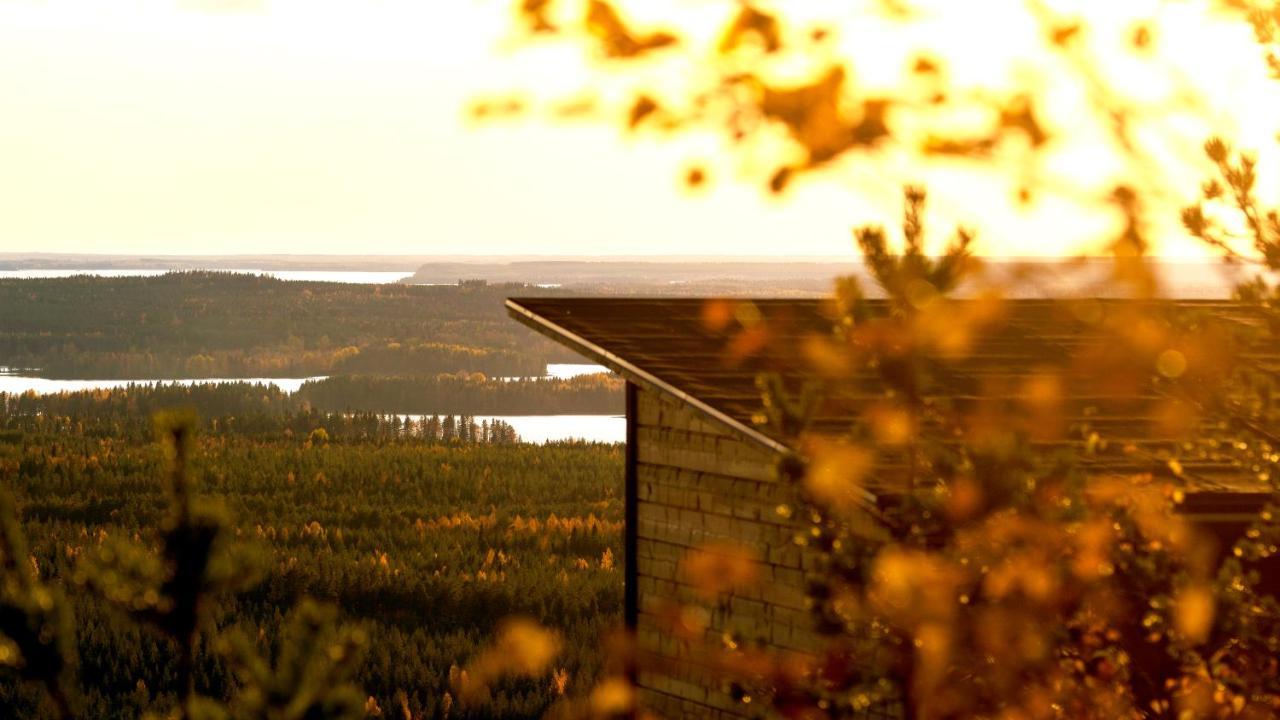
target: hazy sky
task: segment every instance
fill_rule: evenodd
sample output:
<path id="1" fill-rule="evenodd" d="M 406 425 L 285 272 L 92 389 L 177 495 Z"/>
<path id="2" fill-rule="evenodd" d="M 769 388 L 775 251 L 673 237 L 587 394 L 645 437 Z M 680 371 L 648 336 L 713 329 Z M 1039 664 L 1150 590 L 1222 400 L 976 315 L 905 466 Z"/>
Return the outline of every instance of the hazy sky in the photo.
<path id="1" fill-rule="evenodd" d="M 688 160 L 717 153 L 706 139 L 678 145 L 631 138 L 606 125 L 525 120 L 475 128 L 466 120 L 465 105 L 480 94 L 538 83 L 553 93 L 591 84 L 575 57 L 534 58 L 497 52 L 506 34 L 506 0 L 207 0 L 200 2 L 129 0 L 0 0 L 0 251 L 148 253 L 571 254 L 840 254 L 850 251 L 852 224 L 893 218 L 904 169 L 892 159 L 849 167 L 798 186 L 783 203 L 767 198 L 757 183 L 733 178 L 733 162 L 713 166 L 720 183 L 692 196 L 677 181 Z M 1112 219 L 1050 197 L 1025 214 L 994 212 L 1011 193 L 997 180 L 962 179 L 950 168 L 933 174 L 936 215 L 980 225 L 986 253 L 1028 255 L 1066 253 L 1107 228 Z M 1184 1 L 1161 40 L 1187 62 L 1227 71 L 1213 115 L 1248 137 L 1265 141 L 1277 130 L 1264 108 L 1255 93 L 1263 74 L 1245 30 L 1206 28 L 1186 17 Z M 1163 227 L 1165 254 L 1188 254 L 1194 247 Z M 980 47 L 997 45 L 989 21 L 969 41 Z M 1205 127 L 1183 121 L 1179 127 L 1197 145 Z M 1088 173 L 1090 157 L 1064 152 L 1063 167 L 1074 161 Z M 1163 4 L 1134 0 L 1125 7 L 1154 12 Z M 993 73 L 997 57 L 971 72 Z"/>

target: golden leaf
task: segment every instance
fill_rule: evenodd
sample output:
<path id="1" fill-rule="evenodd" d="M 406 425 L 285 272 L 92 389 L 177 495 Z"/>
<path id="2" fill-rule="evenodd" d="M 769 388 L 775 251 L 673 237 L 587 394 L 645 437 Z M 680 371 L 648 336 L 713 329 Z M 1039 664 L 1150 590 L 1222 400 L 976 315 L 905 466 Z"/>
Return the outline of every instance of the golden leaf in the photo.
<path id="1" fill-rule="evenodd" d="M 736 17 L 723 34 L 718 47 L 719 52 L 723 54 L 732 52 L 749 39 L 757 39 L 767 53 L 773 53 L 781 48 L 779 24 L 776 18 L 745 3 Z"/>
<path id="2" fill-rule="evenodd" d="M 810 463 L 804 479 L 804 488 L 822 506 L 843 512 L 851 511 L 860 506 L 864 495 L 863 481 L 874 466 L 874 454 L 866 448 L 845 443 L 822 439 L 810 441 L 808 449 Z"/>
<path id="3" fill-rule="evenodd" d="M 759 578 L 759 559 L 753 551 L 739 544 L 723 542 L 717 542 L 693 549 L 684 558 L 680 568 L 681 579 L 693 586 L 698 595 L 710 600 L 754 584 Z"/>
<path id="4" fill-rule="evenodd" d="M 1174 606 L 1174 625 L 1190 642 L 1198 644 L 1207 640 L 1212 629 L 1215 612 L 1215 598 L 1211 587 L 1202 583 L 1185 586 L 1177 595 Z"/>
<path id="5" fill-rule="evenodd" d="M 1055 373 L 1045 371 L 1034 373 L 1026 378 L 1023 382 L 1020 394 L 1021 401 L 1029 408 L 1040 411 L 1054 410 L 1061 406 L 1063 400 L 1064 392 L 1060 376 Z"/>
<path id="6" fill-rule="evenodd" d="M 980 484 L 972 478 L 965 476 L 957 479 L 950 484 L 947 508 L 948 515 L 954 520 L 961 521 L 972 517 L 981 507 L 985 499 L 983 490 Z"/>
<path id="7" fill-rule="evenodd" d="M 701 320 L 703 327 L 712 332 L 719 332 L 725 330 L 734 320 L 734 302 L 724 299 L 708 299 L 703 303 L 701 313 Z"/>
<path id="8" fill-rule="evenodd" d="M 775 171 L 771 177 L 769 183 L 770 191 L 775 194 L 779 194 L 784 191 L 792 178 L 794 170 L 789 167 L 782 167 Z"/>
<path id="9" fill-rule="evenodd" d="M 852 362 L 851 355 L 848 350 L 842 347 L 824 335 L 810 334 L 801 343 L 801 351 L 816 373 L 826 377 L 837 378 L 846 377 L 851 370 Z"/>
<path id="10" fill-rule="evenodd" d="M 633 130 L 639 126 L 644 120 L 659 110 L 659 106 L 656 101 L 647 95 L 640 95 L 634 101 L 628 115 L 628 127 Z"/>
<path id="11" fill-rule="evenodd" d="M 679 41 L 673 34 L 662 32 L 657 32 L 646 35 L 638 35 L 628 28 L 612 5 L 602 0 L 589 0 L 585 23 L 587 32 L 599 40 L 607 57 L 623 59 L 634 58 L 650 51 L 674 45 Z"/>
<path id="12" fill-rule="evenodd" d="M 1158 356 L 1156 362 L 1156 369 L 1162 375 L 1171 379 L 1175 379 L 1183 375 L 1186 371 L 1188 363 L 1186 358 L 1182 352 L 1172 349 L 1167 349 Z"/>
<path id="13" fill-rule="evenodd" d="M 612 717 L 621 716 L 631 711 L 634 705 L 634 687 L 624 679 L 615 677 L 605 680 L 592 691 L 590 698 L 591 709 L 595 717 Z"/>
<path id="14" fill-rule="evenodd" d="M 951 656 L 952 644 L 952 635 L 949 627 L 942 623 L 929 622 L 922 625 L 916 632 L 914 643 L 916 650 L 917 664 L 916 690 L 927 692 L 941 682 L 946 673 L 946 669 Z"/>
<path id="15" fill-rule="evenodd" d="M 889 546 L 879 552 L 873 562 L 872 581 L 868 597 L 875 608 L 884 613 L 900 626 L 910 629 L 925 623 L 948 620 L 954 613 L 958 604 L 955 596 L 956 578 L 950 568 L 937 558 L 923 552 L 898 546 Z"/>
<path id="16" fill-rule="evenodd" d="M 829 160 L 852 146 L 855 140 L 854 127 L 842 116 L 840 104 L 845 78 L 844 67 L 834 66 L 812 84 L 789 88 L 763 87 L 761 110 L 764 115 L 785 125 L 793 138 L 807 150 L 810 165 Z"/>
<path id="17" fill-rule="evenodd" d="M 548 18 L 553 0 L 522 0 L 519 11 L 526 21 L 531 32 L 538 33 L 548 33 L 557 31 L 554 25 Z"/>
<path id="18" fill-rule="evenodd" d="M 910 441 L 916 433 L 916 422 L 911 412 L 899 405 L 881 403 L 871 407 L 866 414 L 866 418 L 870 425 L 877 443 L 881 445 L 901 445 Z"/>
<path id="19" fill-rule="evenodd" d="M 534 678 L 546 671 L 561 649 L 562 641 L 558 633 L 545 628 L 533 621 L 521 618 L 510 618 L 499 626 L 496 641 L 478 655 L 465 669 L 456 673 L 451 670 L 452 684 L 462 698 L 473 701 L 483 696 L 488 686 L 499 678 L 510 676 Z"/>
<path id="20" fill-rule="evenodd" d="M 1020 96 L 1011 101 L 1008 106 L 1001 110 L 1000 127 L 1005 130 L 1019 130 L 1023 132 L 1033 147 L 1039 147 L 1049 140 L 1048 134 L 1039 123 L 1034 113 L 1031 101 L 1028 97 Z"/>

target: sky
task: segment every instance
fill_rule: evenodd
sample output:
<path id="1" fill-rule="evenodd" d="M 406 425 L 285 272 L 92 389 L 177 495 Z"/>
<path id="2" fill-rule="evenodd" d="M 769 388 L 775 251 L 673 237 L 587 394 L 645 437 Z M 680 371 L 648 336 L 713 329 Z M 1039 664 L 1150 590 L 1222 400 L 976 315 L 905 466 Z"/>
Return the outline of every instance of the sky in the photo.
<path id="1" fill-rule="evenodd" d="M 922 169 L 894 153 L 847 162 L 801 181 L 781 199 L 769 197 L 754 161 L 727 153 L 721 140 L 703 136 L 673 142 L 629 135 L 607 122 L 562 121 L 540 116 L 475 125 L 466 110 L 478 98 L 516 91 L 549 101 L 612 82 L 581 48 L 513 52 L 510 3 L 493 0 L 0 0 L 0 252 L 155 254 L 251 254 L 842 255 L 853 252 L 851 226 L 895 220 L 901 182 L 926 179 L 932 189 L 931 222 L 977 225 L 983 254 L 1029 256 L 1096 252 L 1117 219 L 1098 207 L 1047 192 L 1028 210 L 1013 207 L 1010 177 L 949 166 Z M 1274 145 L 1277 86 L 1267 80 L 1247 28 L 1204 20 L 1203 2 L 1124 2 L 1125 15 L 1107 19 L 1118 33 L 1137 17 L 1160 16 L 1159 45 L 1176 70 L 1193 73 L 1210 97 L 1202 117 L 1175 117 L 1154 142 L 1193 148 L 1216 126 L 1264 150 Z M 997 6 L 1012 0 L 983 0 L 994 12 L 947 16 L 947 9 L 895 46 L 883 28 L 851 22 L 842 43 L 896 60 L 859 65 L 859 83 L 893 83 L 910 52 L 929 43 L 956 43 L 955 74 L 978 83 L 1015 76 L 1010 59 L 1032 54 L 1012 39 L 1027 29 Z M 1086 131 L 1075 145 L 1064 145 L 1048 162 L 1053 173 L 1088 182 L 1111 166 Z M 693 7 L 692 23 L 715 29 L 734 5 L 713 0 L 647 0 L 637 18 L 652 22 Z M 1203 250 L 1162 219 L 1153 228 L 1161 255 L 1194 256 Z M 1202 168 L 1175 151 L 1171 186 L 1194 194 Z M 711 159 L 711 186 L 691 193 L 679 183 L 686 166 Z M 1162 92 L 1151 74 L 1118 65 L 1136 94 Z M 1063 92 L 1044 112 L 1069 118 L 1079 98 Z M 1176 197 L 1160 217 L 1175 218 Z M 1053 70 L 1038 79 L 1053 86 Z"/>

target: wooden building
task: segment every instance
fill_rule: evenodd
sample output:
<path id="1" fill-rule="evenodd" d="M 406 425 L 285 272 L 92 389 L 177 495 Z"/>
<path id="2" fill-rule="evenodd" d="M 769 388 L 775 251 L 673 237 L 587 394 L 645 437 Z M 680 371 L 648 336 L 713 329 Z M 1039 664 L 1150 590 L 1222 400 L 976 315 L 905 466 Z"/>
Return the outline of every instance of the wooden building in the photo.
<path id="1" fill-rule="evenodd" d="M 819 646 L 805 603 L 806 576 L 815 562 L 793 539 L 798 527 L 778 508 L 796 506 L 791 486 L 779 481 L 775 468 L 779 456 L 793 451 L 794 440 L 760 423 L 761 394 L 756 381 L 763 370 L 796 382 L 810 367 L 798 351 L 808 337 L 831 333 L 832 323 L 818 300 L 755 300 L 743 308 L 768 338 L 752 337 L 739 322 L 709 317 L 707 299 L 515 298 L 506 303 L 511 316 L 626 378 L 626 615 L 642 650 L 661 660 L 641 670 L 637 678 L 641 704 L 666 719 L 758 717 L 758 710 L 732 697 L 721 680 L 701 664 L 689 645 L 665 631 L 664 610 L 697 597 L 680 572 L 680 561 L 690 550 L 718 542 L 737 543 L 754 549 L 763 582 L 718 606 L 705 633 L 712 642 L 727 635 L 803 653 Z M 1099 338 L 1097 316 L 1118 304 L 1097 301 L 1084 309 L 1052 300 L 1009 302 L 1005 319 L 959 362 L 951 366 L 946 390 L 956 398 L 974 396 L 994 383 L 1014 384 L 1047 367 L 1060 367 L 1068 376 L 1064 409 L 1070 422 L 1087 421 L 1101 436 L 1123 439 L 1123 452 L 1104 453 L 1087 461 L 1106 465 L 1107 471 L 1167 473 L 1171 441 L 1150 420 L 1161 393 L 1150 387 L 1134 397 L 1111 397 L 1097 389 L 1097 377 L 1072 377 L 1065 363 Z M 1206 458 L 1181 463 L 1188 487 L 1185 511 L 1229 533 L 1258 511 L 1271 489 L 1246 480 L 1232 463 Z M 846 432 L 867 404 L 884 393 L 878 377 L 871 373 L 845 384 L 840 394 L 827 398 L 811 424 L 820 432 Z M 1259 322 L 1249 311 L 1229 303 L 1191 302 L 1178 307 L 1246 325 Z M 876 482 L 864 500 L 873 513 L 880 487 L 889 488 L 900 473 L 887 453 L 877 467 Z M 716 301 L 714 316 L 733 301 Z M 878 532 L 869 511 L 867 533 Z"/>

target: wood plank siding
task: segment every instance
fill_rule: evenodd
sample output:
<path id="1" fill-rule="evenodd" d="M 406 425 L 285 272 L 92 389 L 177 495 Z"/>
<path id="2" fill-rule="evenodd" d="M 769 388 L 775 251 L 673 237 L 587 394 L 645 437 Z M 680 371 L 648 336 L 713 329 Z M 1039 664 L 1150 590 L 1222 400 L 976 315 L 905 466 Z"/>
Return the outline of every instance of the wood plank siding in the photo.
<path id="1" fill-rule="evenodd" d="M 668 719 L 753 717 L 750 706 L 732 699 L 723 678 L 699 662 L 700 644 L 720 645 L 726 633 L 745 642 L 761 641 L 776 648 L 815 650 L 816 642 L 804 604 L 805 555 L 792 541 L 794 527 L 777 513 L 777 506 L 794 502 L 789 488 L 775 480 L 773 454 L 712 423 L 687 406 L 646 390 L 637 390 L 635 406 L 636 478 L 636 574 L 634 582 L 638 597 L 636 636 L 640 652 L 651 657 L 636 677 L 643 706 Z M 711 609 L 710 622 L 703 638 L 682 641 L 670 628 L 673 608 L 706 604 L 680 572 L 681 561 L 693 550 L 711 543 L 734 542 L 752 550 L 759 558 L 760 584 L 743 590 Z"/>

